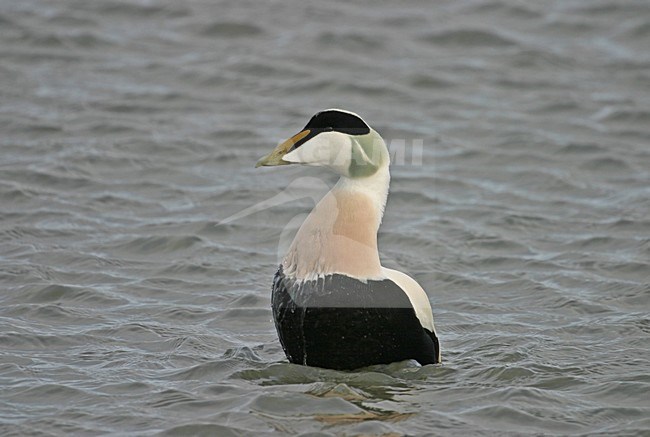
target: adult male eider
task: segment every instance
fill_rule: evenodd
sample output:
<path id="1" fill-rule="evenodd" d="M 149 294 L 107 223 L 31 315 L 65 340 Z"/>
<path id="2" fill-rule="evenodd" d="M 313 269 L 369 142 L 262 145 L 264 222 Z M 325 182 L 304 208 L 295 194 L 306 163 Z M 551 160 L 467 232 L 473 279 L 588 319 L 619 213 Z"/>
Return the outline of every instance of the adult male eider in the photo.
<path id="1" fill-rule="evenodd" d="M 416 281 L 404 273 L 381 266 L 377 246 L 377 232 L 381 222 L 389 188 L 389 153 L 382 137 L 355 113 L 337 109 L 329 109 L 315 114 L 303 129 L 257 162 L 256 167 L 298 164 L 325 167 L 339 175 L 340 179 L 314 208 L 298 231 L 274 278 L 272 292 L 272 310 L 279 339 L 289 361 L 298 364 L 337 369 L 351 369 L 412 359 L 423 365 L 441 362 L 441 355 L 428 296 Z"/>

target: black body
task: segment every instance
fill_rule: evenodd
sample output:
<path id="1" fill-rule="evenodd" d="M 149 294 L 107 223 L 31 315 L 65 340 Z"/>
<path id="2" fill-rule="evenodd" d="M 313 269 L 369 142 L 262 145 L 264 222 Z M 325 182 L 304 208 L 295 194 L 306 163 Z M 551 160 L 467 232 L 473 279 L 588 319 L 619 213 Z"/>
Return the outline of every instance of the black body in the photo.
<path id="1" fill-rule="evenodd" d="M 366 283 L 348 276 L 336 274 L 310 281 L 297 282 L 285 276 L 280 266 L 274 280 L 272 295 L 273 314 L 280 341 L 287 357 L 291 363 L 334 369 L 354 369 L 376 364 L 384 364 L 413 358 L 423 365 L 437 363 L 439 342 L 434 333 L 422 327 L 407 296 L 400 287 L 389 279 L 377 281 L 370 280 Z"/>

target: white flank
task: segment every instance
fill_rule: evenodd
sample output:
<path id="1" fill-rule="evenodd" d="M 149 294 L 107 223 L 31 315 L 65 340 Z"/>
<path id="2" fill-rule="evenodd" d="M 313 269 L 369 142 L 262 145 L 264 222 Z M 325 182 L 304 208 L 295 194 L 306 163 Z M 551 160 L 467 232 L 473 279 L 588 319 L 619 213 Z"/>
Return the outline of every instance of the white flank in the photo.
<path id="1" fill-rule="evenodd" d="M 405 293 L 408 297 L 422 326 L 436 335 L 430 302 L 426 293 L 420 285 L 412 278 L 404 273 L 394 270 L 382 267 L 385 276 L 399 286 Z"/>

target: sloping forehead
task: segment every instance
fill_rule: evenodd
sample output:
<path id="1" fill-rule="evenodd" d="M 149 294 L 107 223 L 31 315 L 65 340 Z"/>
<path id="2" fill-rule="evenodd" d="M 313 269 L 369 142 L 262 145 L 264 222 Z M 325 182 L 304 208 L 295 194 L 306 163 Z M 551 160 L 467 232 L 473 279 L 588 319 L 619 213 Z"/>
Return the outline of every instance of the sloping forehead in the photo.
<path id="1" fill-rule="evenodd" d="M 313 116 L 304 129 L 315 130 L 328 130 L 337 131 L 353 135 L 363 135 L 370 132 L 370 128 L 360 117 L 355 114 L 338 110 L 326 110 L 318 113 Z"/>

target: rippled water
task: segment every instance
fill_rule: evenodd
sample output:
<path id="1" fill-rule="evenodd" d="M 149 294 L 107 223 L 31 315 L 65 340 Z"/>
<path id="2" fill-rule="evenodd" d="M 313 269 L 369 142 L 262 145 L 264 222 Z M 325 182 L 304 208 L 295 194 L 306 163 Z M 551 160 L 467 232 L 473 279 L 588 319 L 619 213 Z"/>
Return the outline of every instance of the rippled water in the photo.
<path id="1" fill-rule="evenodd" d="M 647 435 L 650 431 L 650 6 L 647 1 L 483 1 L 409 2 L 95 1 L 49 1 L 0 2 L 0 433 L 4 435 L 184 434 L 188 435 L 343 434 L 566 434 Z M 270 318 L 270 285 L 282 246 L 333 176 L 307 168 L 253 169 L 254 161 L 303 125 L 315 111 L 337 106 L 358 112 L 387 139 L 395 158 L 392 189 L 379 239 L 384 263 L 411 273 L 431 296 L 445 364 L 421 367 L 407 361 L 350 373 L 287 365 Z M 263 209 L 284 189 L 283 204 Z M 254 212 L 232 216 L 256 204 Z"/>

